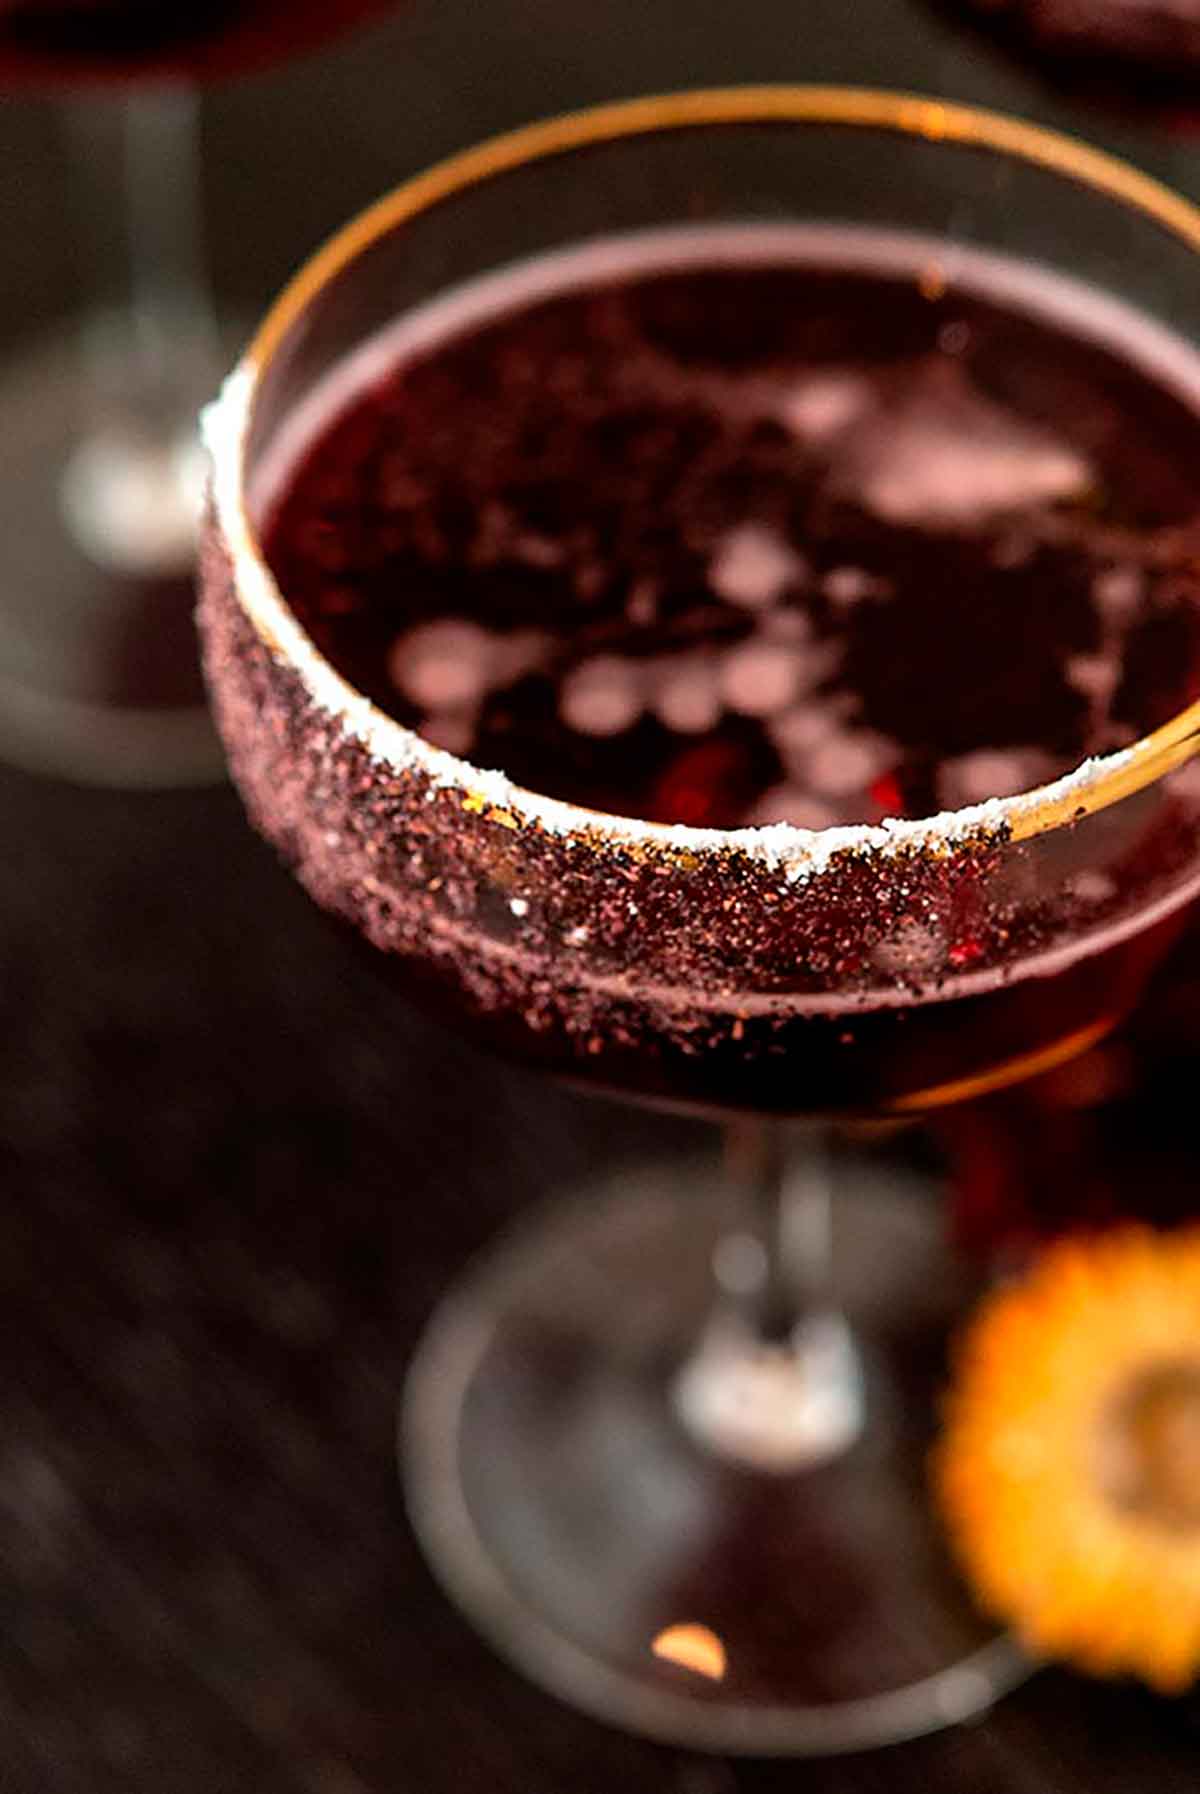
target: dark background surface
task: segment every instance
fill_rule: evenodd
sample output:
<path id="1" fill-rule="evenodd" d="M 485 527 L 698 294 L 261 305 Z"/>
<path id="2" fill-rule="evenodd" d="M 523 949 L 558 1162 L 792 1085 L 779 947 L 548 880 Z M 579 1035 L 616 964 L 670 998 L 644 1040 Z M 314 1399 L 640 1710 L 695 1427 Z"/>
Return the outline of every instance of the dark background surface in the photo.
<path id="1" fill-rule="evenodd" d="M 574 1716 L 502 1669 L 435 1591 L 407 1529 L 391 1464 L 395 1394 L 418 1329 L 457 1268 L 522 1202 L 648 1152 L 671 1153 L 694 1141 L 695 1129 L 578 1098 L 491 1063 L 403 1013 L 382 1018 L 337 943 L 249 831 L 232 792 L 123 797 L 0 773 L 0 1789 L 25 1794 L 358 1794 L 558 1794 L 649 1787 L 675 1794 L 761 1794 L 801 1786 L 826 1794 L 1193 1794 L 1200 1780 L 1200 1708 L 1047 1672 L 978 1726 L 873 1756 L 802 1765 L 726 1765 L 635 1743 Z M 568 0 L 416 0 L 391 21 L 302 64 L 225 87 L 205 104 L 208 204 L 217 287 L 232 313 L 253 315 L 302 254 L 357 207 L 424 163 L 491 131 L 570 105 L 665 87 L 738 80 L 839 79 L 907 86 L 993 103 L 1093 134 L 1200 192 L 1200 150 L 1054 101 L 1021 74 L 901 0 Z M 0 347 L 13 354 L 71 304 L 75 289 L 51 105 L 0 99 Z"/>

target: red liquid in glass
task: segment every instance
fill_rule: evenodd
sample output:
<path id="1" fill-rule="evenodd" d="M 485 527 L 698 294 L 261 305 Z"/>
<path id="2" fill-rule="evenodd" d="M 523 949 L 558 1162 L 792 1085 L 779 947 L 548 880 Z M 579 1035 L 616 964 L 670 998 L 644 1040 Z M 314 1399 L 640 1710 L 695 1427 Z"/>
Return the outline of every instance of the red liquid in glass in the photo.
<path id="1" fill-rule="evenodd" d="M 812 828 L 928 813 L 1031 787 L 1162 722 L 1200 690 L 1195 468 L 1200 464 L 1200 374 L 1184 347 L 1144 324 L 1136 341 L 1113 337 L 1115 312 L 1035 272 L 968 255 L 955 266 L 894 241 L 796 234 L 769 266 L 717 241 L 674 269 L 635 264 L 588 279 L 584 256 L 475 309 L 378 344 L 312 405 L 267 483 L 261 538 L 283 594 L 329 660 L 376 703 L 438 743 L 536 790 L 604 811 L 718 828 L 786 820 Z M 990 852 L 897 871 L 884 940 L 878 874 L 846 872 L 824 908 L 788 895 L 741 941 L 736 880 L 702 858 L 690 880 L 672 988 L 641 992 L 625 961 L 600 1000 L 572 951 L 615 930 L 612 887 L 577 890 L 577 918 L 548 974 L 580 997 L 538 998 L 536 976 L 474 976 L 470 944 L 425 955 L 396 943 L 405 974 L 509 1049 L 641 1095 L 717 1108 L 881 1111 L 964 1095 L 1105 1028 L 1128 1006 L 1179 918 L 1194 839 L 1167 804 L 1096 871 L 1085 856 L 1067 904 L 1006 909 Z M 512 967 L 548 951 L 539 918 L 564 919 L 558 848 L 525 839 L 521 892 L 509 906 Z M 679 913 L 631 855 L 627 903 L 651 941 L 679 925 Z M 390 923 L 359 882 L 336 893 L 324 873 L 304 875 L 313 892 L 388 946 Z M 240 648 L 210 624 L 210 674 L 218 694 L 238 681 Z M 460 872 L 419 837 L 413 851 L 441 895 Z M 360 829 L 389 825 L 365 764 Z M 233 755 L 244 785 L 255 743 Z M 712 988 L 727 939 L 728 988 Z"/>

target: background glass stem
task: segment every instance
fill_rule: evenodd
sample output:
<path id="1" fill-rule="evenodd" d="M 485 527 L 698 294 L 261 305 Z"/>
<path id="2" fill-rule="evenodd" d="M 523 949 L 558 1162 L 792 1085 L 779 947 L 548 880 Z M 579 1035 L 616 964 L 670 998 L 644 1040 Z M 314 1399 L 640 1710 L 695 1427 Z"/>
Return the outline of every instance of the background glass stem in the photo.
<path id="1" fill-rule="evenodd" d="M 744 1224 L 721 1239 L 714 1256 L 716 1303 L 694 1351 L 684 1365 L 675 1386 L 677 1408 L 687 1428 L 705 1449 L 752 1468 L 791 1472 L 815 1466 L 840 1454 L 858 1437 L 863 1425 L 862 1378 L 854 1338 L 831 1296 L 832 1184 L 828 1137 L 824 1128 L 804 1128 L 807 1150 L 790 1158 L 781 1125 L 754 1118 L 729 1123 L 725 1134 L 727 1174 L 742 1196 Z"/>
<path id="2" fill-rule="evenodd" d="M 63 498 L 68 523 L 84 548 L 97 560 L 141 570 L 164 570 L 188 558 L 195 526 L 197 457 L 192 453 L 197 407 L 215 389 L 220 367 L 219 340 L 204 267 L 198 158 L 198 97 L 185 86 L 163 86 L 129 94 L 109 93 L 72 97 L 63 110 L 87 289 L 81 331 L 83 390 L 80 442 L 64 473 Z"/>
<path id="3" fill-rule="evenodd" d="M 757 1328 L 764 1343 L 786 1343 L 807 1307 L 823 1298 L 830 1271 L 832 1200 L 829 1143 L 823 1127 L 792 1129 L 803 1137 L 804 1149 L 790 1160 L 782 1124 L 751 1117 L 728 1123 L 725 1130 L 725 1165 L 732 1182 L 744 1192 L 747 1215 L 761 1254 L 760 1281 L 751 1298 Z"/>

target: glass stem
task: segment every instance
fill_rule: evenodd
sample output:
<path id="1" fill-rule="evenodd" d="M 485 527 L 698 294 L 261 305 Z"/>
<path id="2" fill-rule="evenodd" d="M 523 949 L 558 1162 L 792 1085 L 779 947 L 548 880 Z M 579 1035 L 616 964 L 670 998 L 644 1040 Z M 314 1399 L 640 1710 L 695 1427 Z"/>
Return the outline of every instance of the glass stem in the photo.
<path id="1" fill-rule="evenodd" d="M 72 532 L 92 558 L 130 570 L 161 571 L 190 559 L 196 515 L 194 428 L 198 406 L 215 388 L 220 364 L 218 332 L 204 271 L 198 153 L 198 98 L 185 87 L 171 86 L 137 92 L 74 96 L 64 106 L 65 135 L 88 285 L 81 334 L 83 404 L 79 444 L 64 473 L 63 506 Z"/>
<path id="2" fill-rule="evenodd" d="M 805 1154 L 789 1167 L 782 1126 L 757 1120 L 729 1122 L 725 1132 L 726 1169 L 735 1187 L 742 1190 L 759 1255 L 759 1278 L 747 1291 L 758 1333 L 765 1344 L 783 1344 L 789 1339 L 809 1306 L 822 1298 L 830 1267 L 831 1195 L 827 1143 L 821 1130 L 808 1130 Z"/>
<path id="3" fill-rule="evenodd" d="M 699 1341 L 675 1382 L 677 1409 L 696 1440 L 710 1452 L 754 1468 L 787 1471 L 810 1468 L 842 1453 L 863 1430 L 862 1380 L 856 1344 L 831 1295 L 832 1181 L 829 1142 L 824 1131 L 808 1130 L 807 1151 L 789 1156 L 781 1124 L 755 1119 L 731 1123 L 726 1130 L 726 1169 L 741 1198 L 744 1223 L 721 1240 L 714 1258 L 715 1302 Z"/>

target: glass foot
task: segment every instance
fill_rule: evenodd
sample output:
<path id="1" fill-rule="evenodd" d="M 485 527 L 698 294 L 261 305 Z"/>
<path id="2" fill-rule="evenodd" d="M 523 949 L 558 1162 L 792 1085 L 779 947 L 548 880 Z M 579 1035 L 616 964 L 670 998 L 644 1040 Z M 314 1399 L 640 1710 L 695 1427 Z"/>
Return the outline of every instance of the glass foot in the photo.
<path id="1" fill-rule="evenodd" d="M 904 1173 L 857 1168 L 835 1204 L 832 1297 L 851 1324 L 861 1367 L 865 1423 L 851 1444 L 802 1469 L 750 1469 L 699 1447 L 688 1419 L 688 1378 L 712 1300 L 714 1253 L 738 1238 L 725 1187 L 710 1167 L 630 1172 L 589 1198 L 523 1225 L 450 1292 L 429 1328 L 410 1373 L 402 1414 L 401 1455 L 412 1522 L 445 1589 L 499 1652 L 542 1686 L 603 1721 L 680 1746 L 744 1755 L 823 1755 L 898 1742 L 980 1714 L 1031 1670 L 1026 1657 L 975 1613 L 946 1559 L 927 1497 L 925 1467 L 949 1326 L 969 1295 L 942 1241 L 935 1192 Z"/>
<path id="2" fill-rule="evenodd" d="M 205 479 L 203 447 L 193 429 L 165 446 L 150 434 L 127 427 L 98 432 L 72 454 L 60 479 L 60 501 L 68 529 L 91 560 L 120 574 L 150 579 L 194 572 Z"/>
<path id="3" fill-rule="evenodd" d="M 139 537 L 128 563 L 88 553 L 64 522 L 62 483 L 70 465 L 78 487 L 79 463 L 72 463 L 79 423 L 79 373 L 74 341 L 32 346 L 0 371 L 0 438 L 13 447 L 0 477 L 0 757 L 35 771 L 99 785 L 156 788 L 214 782 L 224 777 L 223 758 L 208 714 L 194 630 L 195 576 L 191 547 L 181 546 L 176 522 L 169 518 L 158 533 L 156 560 L 148 532 Z"/>

